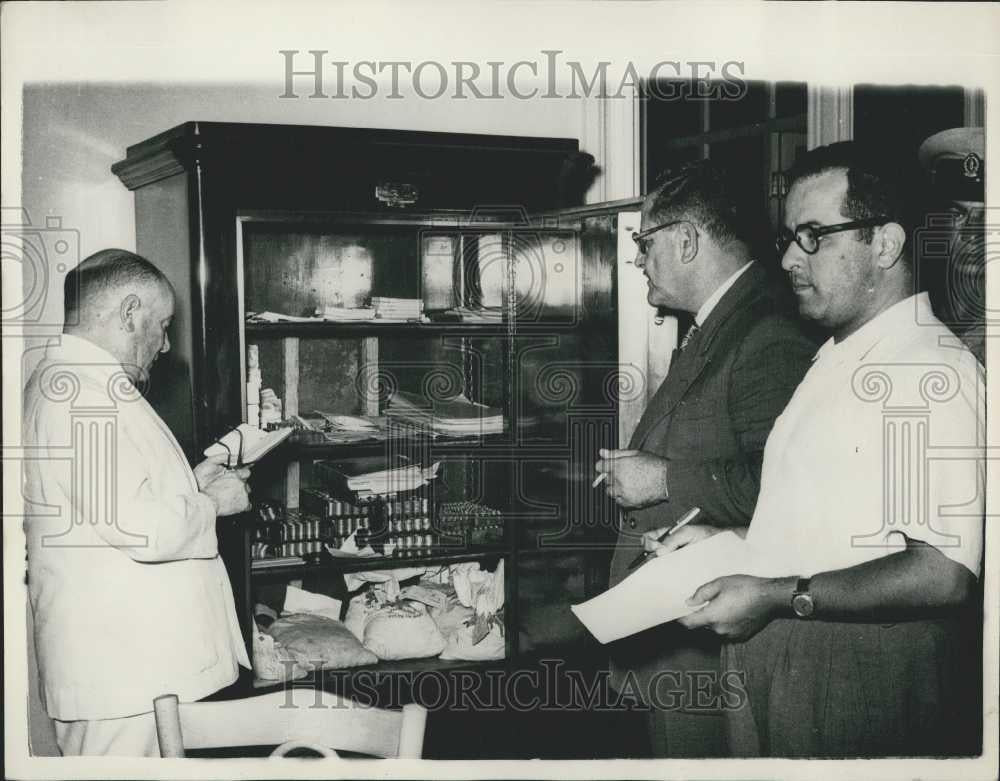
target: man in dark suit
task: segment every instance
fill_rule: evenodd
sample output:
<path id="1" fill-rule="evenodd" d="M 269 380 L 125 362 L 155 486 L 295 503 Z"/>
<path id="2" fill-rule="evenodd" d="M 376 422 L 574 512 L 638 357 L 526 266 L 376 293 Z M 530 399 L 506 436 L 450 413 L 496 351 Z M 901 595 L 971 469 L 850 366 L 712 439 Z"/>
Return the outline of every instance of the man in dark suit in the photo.
<path id="1" fill-rule="evenodd" d="M 649 304 L 694 314 L 694 323 L 674 353 L 667 376 L 646 409 L 626 450 L 601 451 L 596 470 L 607 474 L 606 491 L 626 510 L 611 567 L 611 586 L 628 575 L 628 565 L 642 549 L 642 534 L 674 523 L 692 507 L 702 508 L 698 523 L 729 527 L 745 525 L 753 512 L 758 492 L 763 449 L 772 425 L 807 370 L 815 348 L 779 300 L 764 269 L 751 258 L 744 215 L 735 207 L 724 171 L 705 160 L 675 171 L 644 202 L 635 264 L 647 276 Z M 693 633 L 671 623 L 625 639 L 612 646 L 615 686 L 637 689 L 650 709 L 650 735 L 655 756 L 722 756 L 725 750 L 722 714 L 718 706 L 719 641 L 709 633 Z"/>

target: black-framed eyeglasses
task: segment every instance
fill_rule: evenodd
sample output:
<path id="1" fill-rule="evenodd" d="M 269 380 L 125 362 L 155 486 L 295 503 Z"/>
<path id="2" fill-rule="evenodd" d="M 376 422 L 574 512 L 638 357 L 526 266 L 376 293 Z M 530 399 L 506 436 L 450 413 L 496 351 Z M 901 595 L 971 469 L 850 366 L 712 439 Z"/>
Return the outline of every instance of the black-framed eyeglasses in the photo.
<path id="1" fill-rule="evenodd" d="M 638 250 L 641 255 L 646 255 L 650 241 L 648 237 L 658 231 L 683 223 L 691 222 L 687 220 L 675 220 L 655 226 L 651 228 L 638 232 L 633 232 L 631 236 L 632 240 L 636 243 Z"/>
<path id="2" fill-rule="evenodd" d="M 824 226 L 819 226 L 806 224 L 797 226 L 793 232 L 783 228 L 779 232 L 775 240 L 775 245 L 779 256 L 783 256 L 793 240 L 806 254 L 812 255 L 818 251 L 820 239 L 826 235 L 851 230 L 877 226 L 890 222 L 891 218 L 887 216 L 881 216 Z"/>
<path id="3" fill-rule="evenodd" d="M 229 446 L 223 441 L 225 437 L 217 439 L 216 443 L 222 446 L 227 452 L 227 466 L 230 468 L 242 468 L 244 465 L 243 461 L 244 447 L 244 437 L 243 433 L 238 426 L 231 430 L 239 436 L 239 445 L 235 464 L 232 463 L 234 454 Z"/>

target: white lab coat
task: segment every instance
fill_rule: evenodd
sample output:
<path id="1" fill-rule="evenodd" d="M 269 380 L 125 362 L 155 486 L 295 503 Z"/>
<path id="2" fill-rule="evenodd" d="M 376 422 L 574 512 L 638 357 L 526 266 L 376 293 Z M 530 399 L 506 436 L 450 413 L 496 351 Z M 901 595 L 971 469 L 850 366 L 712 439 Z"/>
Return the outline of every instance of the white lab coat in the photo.
<path id="1" fill-rule="evenodd" d="M 24 444 L 36 450 L 25 466 L 29 585 L 43 693 L 50 716 L 64 721 L 118 718 L 152 710 L 153 697 L 175 692 L 183 702 L 197 700 L 235 681 L 238 663 L 249 667 L 226 570 L 217 552 L 214 504 L 198 488 L 192 470 L 172 433 L 127 378 L 121 366 L 108 352 L 81 338 L 65 335 L 49 347 L 25 389 Z"/>

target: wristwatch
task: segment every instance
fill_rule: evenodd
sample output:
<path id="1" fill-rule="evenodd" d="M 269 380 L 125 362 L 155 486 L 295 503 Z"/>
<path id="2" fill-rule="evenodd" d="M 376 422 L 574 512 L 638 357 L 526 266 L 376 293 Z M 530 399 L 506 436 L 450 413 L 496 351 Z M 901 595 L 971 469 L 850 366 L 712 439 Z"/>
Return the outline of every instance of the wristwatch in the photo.
<path id="1" fill-rule="evenodd" d="M 791 602 L 791 606 L 796 616 L 802 619 L 809 619 L 814 615 L 815 609 L 815 604 L 812 596 L 809 591 L 811 578 L 799 578 L 792 596 Z"/>

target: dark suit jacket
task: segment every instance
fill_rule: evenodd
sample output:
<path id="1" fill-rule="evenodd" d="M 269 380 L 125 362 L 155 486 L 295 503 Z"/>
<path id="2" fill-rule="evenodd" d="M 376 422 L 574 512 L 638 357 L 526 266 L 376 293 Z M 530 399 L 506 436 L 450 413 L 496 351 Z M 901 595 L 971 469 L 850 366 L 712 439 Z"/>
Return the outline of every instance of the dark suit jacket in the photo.
<path id="1" fill-rule="evenodd" d="M 652 507 L 625 512 L 611 566 L 612 586 L 628 575 L 627 567 L 641 549 L 640 535 L 651 529 L 671 524 L 694 505 L 704 512 L 698 522 L 728 527 L 746 525 L 752 516 L 759 488 L 763 449 L 775 418 L 782 411 L 809 366 L 816 347 L 775 294 L 764 269 L 755 263 L 726 292 L 683 352 L 675 350 L 668 374 L 640 419 L 629 446 L 667 458 L 668 500 Z M 617 667 L 637 671 L 640 684 L 658 669 L 682 670 L 709 663 L 704 653 L 695 653 L 688 662 L 683 662 L 684 649 L 705 650 L 717 659 L 718 647 L 714 638 L 669 624 L 666 628 L 655 628 L 615 643 L 611 648 Z"/>

